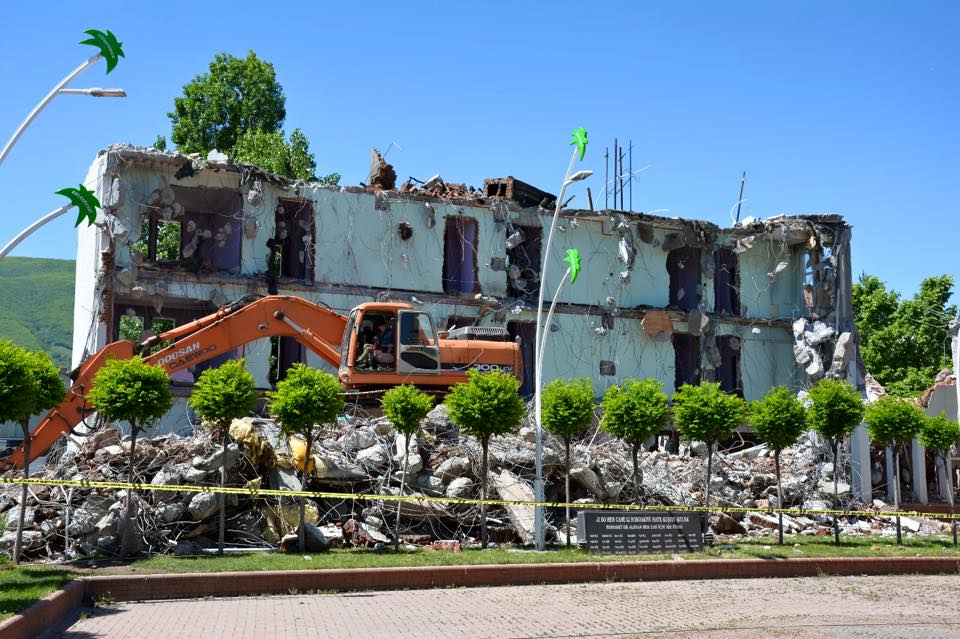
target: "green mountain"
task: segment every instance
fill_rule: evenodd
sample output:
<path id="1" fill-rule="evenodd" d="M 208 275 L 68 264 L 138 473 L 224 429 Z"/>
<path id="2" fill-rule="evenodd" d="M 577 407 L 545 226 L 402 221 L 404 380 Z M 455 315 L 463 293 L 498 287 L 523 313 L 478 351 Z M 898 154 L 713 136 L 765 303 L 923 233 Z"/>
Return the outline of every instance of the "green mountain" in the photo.
<path id="1" fill-rule="evenodd" d="M 33 350 L 40 349 L 47 351 L 57 366 L 70 367 L 72 343 L 75 264 L 73 260 L 46 259 L 18 257 L 6 257 L 0 261 L 0 340 L 9 339 L 20 345 Z"/>

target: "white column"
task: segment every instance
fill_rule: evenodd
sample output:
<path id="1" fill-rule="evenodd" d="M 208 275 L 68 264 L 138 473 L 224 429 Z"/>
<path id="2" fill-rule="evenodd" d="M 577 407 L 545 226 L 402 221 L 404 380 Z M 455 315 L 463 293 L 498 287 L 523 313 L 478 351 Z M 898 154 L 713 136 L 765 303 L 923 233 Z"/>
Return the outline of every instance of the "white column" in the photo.
<path id="1" fill-rule="evenodd" d="M 871 464 L 870 455 L 870 443 L 865 424 L 861 423 L 853 432 L 851 436 L 850 458 L 851 470 L 851 489 L 855 497 L 869 505 L 872 501 Z"/>
<path id="2" fill-rule="evenodd" d="M 886 475 L 887 481 L 887 502 L 894 502 L 894 483 L 895 482 L 893 453 L 890 447 L 886 447 L 885 450 Z"/>
<path id="3" fill-rule="evenodd" d="M 938 495 L 939 499 L 945 502 L 948 502 L 949 496 L 948 488 L 950 479 L 947 474 L 946 465 L 938 456 L 937 462 L 938 482 Z"/>
<path id="4" fill-rule="evenodd" d="M 927 504 L 928 500 L 927 479 L 925 457 L 925 449 L 919 442 L 919 438 L 914 438 L 911 448 L 911 473 L 914 492 L 921 504 Z"/>

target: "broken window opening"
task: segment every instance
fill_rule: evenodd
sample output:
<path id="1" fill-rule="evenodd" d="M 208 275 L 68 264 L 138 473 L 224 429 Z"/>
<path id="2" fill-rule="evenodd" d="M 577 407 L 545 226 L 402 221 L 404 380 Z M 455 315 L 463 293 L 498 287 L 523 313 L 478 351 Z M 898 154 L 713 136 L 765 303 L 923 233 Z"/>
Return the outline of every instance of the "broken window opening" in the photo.
<path id="1" fill-rule="evenodd" d="M 315 222 L 312 204 L 308 201 L 280 199 L 275 214 L 275 271 L 280 277 L 296 279 L 304 283 L 312 283 L 314 278 L 315 248 Z"/>
<path id="2" fill-rule="evenodd" d="M 685 384 L 696 385 L 700 383 L 700 367 L 701 359 L 699 337 L 689 334 L 675 333 L 671 336 L 675 354 L 675 377 L 674 388 L 678 389 Z"/>
<path id="3" fill-rule="evenodd" d="M 669 276 L 669 305 L 686 310 L 690 310 L 698 307 L 700 300 L 701 271 L 700 250 L 692 247 L 685 246 L 669 251 L 667 258 L 667 269 Z"/>
<path id="4" fill-rule="evenodd" d="M 599 361 L 599 374 L 602 376 L 616 376 L 616 365 L 614 361 L 604 360 Z"/>
<path id="5" fill-rule="evenodd" d="M 520 396 L 529 397 L 533 395 L 534 387 L 534 366 L 535 322 L 510 321 L 506 325 L 508 333 L 513 340 L 519 340 L 523 370 L 520 391 Z"/>
<path id="6" fill-rule="evenodd" d="M 297 363 L 306 363 L 306 351 L 304 346 L 291 337 L 283 336 L 275 336 L 270 338 L 271 352 L 269 359 L 270 369 L 268 377 L 271 387 L 275 388 L 277 383 L 285 378 L 290 368 Z"/>
<path id="7" fill-rule="evenodd" d="M 120 339 L 131 341 L 135 343 L 139 343 L 143 340 L 144 318 L 140 316 L 124 314 L 119 319 L 119 333 Z"/>
<path id="8" fill-rule="evenodd" d="M 507 292 L 509 296 L 521 298 L 532 299 L 538 296 L 540 284 L 540 271 L 542 260 L 542 228 L 534 226 L 520 226 L 508 225 L 506 242 L 507 272 Z"/>
<path id="9" fill-rule="evenodd" d="M 157 263 L 166 263 L 179 261 L 181 254 L 181 224 L 177 222 L 164 220 L 155 213 L 151 213 L 141 218 L 141 224 L 140 239 L 131 245 L 131 251 L 139 254 L 147 261 Z"/>
<path id="10" fill-rule="evenodd" d="M 444 292 L 453 293 L 470 293 L 479 292 L 477 284 L 477 261 L 476 248 L 478 225 L 475 219 L 462 216 L 452 216 L 446 218 L 444 238 L 444 259 L 442 275 L 443 287 Z"/>
<path id="11" fill-rule="evenodd" d="M 739 279 L 740 277 L 736 252 L 728 248 L 718 248 L 714 253 L 715 272 L 714 287 L 715 312 L 719 314 L 740 315 L 741 311 L 740 306 Z"/>
<path id="12" fill-rule="evenodd" d="M 803 259 L 804 270 L 803 279 L 803 294 L 805 307 L 816 316 L 821 315 L 833 306 L 832 298 L 834 282 L 834 259 L 832 247 L 823 246 L 817 239 L 805 252 Z"/>
<path id="13" fill-rule="evenodd" d="M 716 344 L 720 354 L 720 363 L 715 372 L 717 381 L 722 391 L 744 397 L 740 367 L 740 355 L 741 341 L 737 336 L 731 335 L 716 336 Z"/>

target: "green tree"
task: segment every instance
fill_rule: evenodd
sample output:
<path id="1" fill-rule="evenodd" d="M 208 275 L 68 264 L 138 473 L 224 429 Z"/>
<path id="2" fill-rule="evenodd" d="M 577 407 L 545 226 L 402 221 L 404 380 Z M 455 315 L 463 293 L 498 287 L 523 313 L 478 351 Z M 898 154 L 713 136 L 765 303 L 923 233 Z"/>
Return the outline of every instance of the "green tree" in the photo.
<path id="1" fill-rule="evenodd" d="M 854 387 L 842 380 L 822 379 L 809 389 L 808 396 L 811 403 L 807 411 L 807 425 L 829 442 L 833 453 L 834 471 L 834 510 L 839 509 L 838 480 L 840 469 L 838 452 L 841 441 L 855 429 L 863 421 L 864 409 L 860 394 Z M 837 515 L 833 515 L 835 543 L 839 544 L 839 527 Z"/>
<path id="2" fill-rule="evenodd" d="M 306 446 L 304 460 L 301 470 L 301 490 L 306 491 L 311 462 L 312 446 L 324 424 L 331 422 L 343 411 L 344 401 L 340 385 L 336 377 L 328 373 L 297 363 L 287 370 L 286 377 L 278 382 L 275 390 L 268 393 L 270 413 L 279 421 L 282 432 L 288 435 L 298 435 L 304 438 Z M 298 541 L 301 551 L 305 551 L 305 497 L 299 496 L 299 520 Z"/>
<path id="3" fill-rule="evenodd" d="M 169 377 L 162 367 L 146 363 L 139 356 L 128 359 L 110 359 L 97 372 L 87 398 L 98 412 L 109 420 L 129 421 L 131 428 L 131 439 L 128 463 L 128 482 L 135 483 L 134 466 L 137 436 L 149 421 L 156 420 L 163 416 L 172 406 L 172 398 L 169 388 Z M 134 490 L 129 490 L 121 546 L 121 555 L 125 556 L 136 547 L 136 520 L 137 498 Z"/>
<path id="4" fill-rule="evenodd" d="M 227 153 L 231 151 L 246 131 L 279 132 L 285 119 L 285 97 L 272 64 L 261 59 L 251 50 L 246 57 L 241 59 L 227 53 L 218 54 L 209 65 L 209 72 L 197 76 L 183 88 L 183 95 L 174 99 L 174 110 L 168 114 L 172 124 L 172 139 L 181 152 L 206 154 L 214 149 Z"/>
<path id="5" fill-rule="evenodd" d="M 782 449 L 795 445 L 806 426 L 806 413 L 803 405 L 788 388 L 780 386 L 770 389 L 761 400 L 751 403 L 749 421 L 759 438 L 774 450 L 775 466 L 777 482 L 777 505 L 780 509 L 784 508 L 780 462 Z M 779 527 L 778 536 L 779 544 L 783 545 L 783 515 L 779 513 Z"/>
<path id="6" fill-rule="evenodd" d="M 544 388 L 541 400 L 541 414 L 542 424 L 545 429 L 563 439 L 565 450 L 565 523 L 569 527 L 570 518 L 570 447 L 572 439 L 583 434 L 591 425 L 594 414 L 594 393 L 590 380 L 585 378 L 568 381 L 560 379 L 554 380 Z M 570 546 L 569 529 L 565 545 Z"/>
<path id="7" fill-rule="evenodd" d="M 445 400 L 451 420 L 466 432 L 481 441 L 482 453 L 481 500 L 487 500 L 487 477 L 489 440 L 492 435 L 502 436 L 516 431 L 525 412 L 524 403 L 518 394 L 520 382 L 512 375 L 499 370 L 481 374 L 473 368 L 467 371 L 468 382 L 452 386 Z M 482 548 L 488 546 L 486 503 L 481 503 L 481 532 Z"/>
<path id="8" fill-rule="evenodd" d="M 152 146 L 154 148 L 160 151 L 165 151 L 167 148 L 167 141 L 165 136 L 158 134 Z"/>
<path id="9" fill-rule="evenodd" d="M 887 289 L 885 284 L 875 276 L 864 274 L 853 288 L 852 295 L 855 321 L 860 335 L 862 355 L 868 369 L 890 394 L 903 397 L 916 396 L 932 384 L 937 373 L 950 364 L 948 321 L 957 315 L 957 306 L 948 304 L 952 294 L 953 278 L 948 275 L 927 278 L 921 283 L 919 291 L 910 300 L 901 300 L 899 293 Z"/>
<path id="10" fill-rule="evenodd" d="M 899 513 L 900 507 L 900 484 L 899 463 L 901 450 L 924 428 L 925 416 L 920 408 L 912 402 L 887 395 L 879 398 L 865 408 L 865 418 L 868 432 L 872 440 L 879 444 L 892 447 L 894 454 L 894 491 L 895 509 Z M 897 518 L 897 543 L 902 544 L 902 538 L 899 514 Z"/>
<path id="11" fill-rule="evenodd" d="M 4 340 L 0 345 L 0 423 L 10 421 L 19 423 L 23 433 L 23 478 L 28 480 L 31 457 L 31 436 L 29 423 L 31 416 L 50 410 L 62 402 L 65 395 L 64 385 L 58 370 L 44 351 L 31 352 Z M 13 555 L 13 563 L 19 563 L 22 549 L 22 538 L 28 495 L 28 484 L 22 484 L 18 523 Z"/>
<path id="12" fill-rule="evenodd" d="M 945 486 L 952 515 L 956 515 L 955 504 L 955 497 L 953 487 L 953 476 L 950 451 L 953 446 L 960 445 L 960 426 L 957 421 L 948 420 L 942 412 L 940 415 L 925 417 L 923 429 L 920 434 L 920 442 L 928 450 L 937 455 L 944 466 L 945 474 L 947 481 Z M 957 519 L 951 521 L 954 543 L 957 544 Z"/>
<path id="13" fill-rule="evenodd" d="M 408 465 L 409 451 L 411 439 L 419 429 L 421 420 L 426 417 L 433 405 L 433 398 L 412 385 L 401 385 L 388 390 L 380 401 L 384 413 L 394 426 L 404 437 L 404 455 L 400 490 L 399 495 L 403 497 Z M 399 550 L 400 530 L 401 501 L 397 501 L 397 507 L 395 549 Z"/>
<path id="14" fill-rule="evenodd" d="M 682 438 L 688 441 L 701 441 L 707 444 L 708 455 L 705 486 L 704 507 L 709 509 L 712 472 L 712 457 L 717 443 L 732 436 L 733 430 L 743 422 L 746 416 L 746 404 L 741 397 L 722 391 L 718 383 L 704 382 L 696 386 L 684 385 L 674 394 L 674 420 L 676 427 Z"/>
<path id="15" fill-rule="evenodd" d="M 245 416 L 255 408 L 258 397 L 253 376 L 245 368 L 243 359 L 226 361 L 218 367 L 204 370 L 201 374 L 190 397 L 190 404 L 203 421 L 209 423 L 218 428 L 222 444 L 222 454 L 220 478 L 220 488 L 224 487 L 226 482 L 229 427 L 232 421 Z M 225 539 L 225 495 L 221 491 L 218 495 L 219 523 L 218 552 L 222 556 Z"/>
<path id="16" fill-rule="evenodd" d="M 602 419 L 600 423 L 601 429 L 624 441 L 631 447 L 632 457 L 633 478 L 638 497 L 641 487 L 638 460 L 638 453 L 644 441 L 667 427 L 669 419 L 668 396 L 663 392 L 661 381 L 654 379 L 639 380 L 630 378 L 618 386 L 611 386 L 606 390 L 602 403 Z"/>
<path id="17" fill-rule="evenodd" d="M 231 153 L 236 162 L 256 165 L 265 171 L 293 179 L 316 181 L 316 162 L 313 154 L 309 152 L 309 143 L 299 128 L 294 130 L 288 144 L 281 131 L 248 130 L 243 133 Z"/>

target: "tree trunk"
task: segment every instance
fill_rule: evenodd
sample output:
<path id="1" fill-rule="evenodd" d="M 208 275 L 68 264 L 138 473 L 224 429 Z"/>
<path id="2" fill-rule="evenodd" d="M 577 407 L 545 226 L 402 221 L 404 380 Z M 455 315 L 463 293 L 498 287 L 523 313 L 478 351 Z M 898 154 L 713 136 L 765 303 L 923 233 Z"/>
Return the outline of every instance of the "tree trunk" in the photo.
<path id="1" fill-rule="evenodd" d="M 487 507 L 486 503 L 487 497 L 487 475 L 488 453 L 489 436 L 484 436 L 481 441 L 482 447 L 482 462 L 481 485 L 481 545 L 485 550 L 488 546 L 487 517 Z"/>
<path id="2" fill-rule="evenodd" d="M 569 438 L 564 437 L 565 451 L 565 518 L 567 530 L 566 539 L 566 546 L 568 549 L 571 545 L 570 538 L 570 466 L 570 443 Z"/>
<path id="3" fill-rule="evenodd" d="M 409 445 L 409 440 L 410 436 L 405 434 L 404 437 L 404 446 L 405 444 L 404 458 L 399 496 L 402 499 L 404 493 L 405 481 L 408 467 Z M 395 544 L 395 551 L 399 551 L 400 537 L 400 532 L 401 510 L 402 501 L 398 500 L 397 503 L 396 529 Z"/>
<path id="4" fill-rule="evenodd" d="M 897 512 L 896 521 L 896 537 L 898 545 L 902 545 L 902 538 L 901 519 L 899 514 L 900 510 L 900 483 L 899 460 L 899 447 L 897 443 L 894 443 L 894 493 L 895 511 Z"/>
<path id="5" fill-rule="evenodd" d="M 839 442 L 839 438 L 832 440 L 834 471 L 834 500 L 833 507 L 834 511 L 839 510 L 838 484 L 839 468 L 839 460 L 838 456 Z M 835 544 L 839 545 L 840 542 L 838 517 L 835 511 L 833 517 Z"/>
<path id="6" fill-rule="evenodd" d="M 220 476 L 220 485 L 221 491 L 218 496 L 219 524 L 218 549 L 218 554 L 222 556 L 224 553 L 226 516 L 225 515 L 225 495 L 221 490 L 225 487 L 227 471 L 226 463 L 227 459 L 228 429 L 228 422 L 224 421 L 221 425 L 222 447 L 222 460 Z"/>
<path id="7" fill-rule="evenodd" d="M 136 534 L 135 529 L 137 516 L 136 512 L 137 508 L 136 492 L 131 488 L 127 492 L 127 500 L 123 530 L 123 536 L 121 540 L 121 557 L 126 558 L 131 552 L 136 550 L 135 546 Z M 135 479 L 134 472 L 134 466 L 136 441 L 138 433 L 138 428 L 135 420 L 131 420 L 131 445 L 128 460 L 128 483 L 134 483 Z"/>
<path id="8" fill-rule="evenodd" d="M 632 446 L 632 461 L 633 477 L 636 493 L 636 502 L 639 503 L 640 499 L 640 481 L 638 467 L 638 460 L 639 444 L 635 443 Z"/>
<path id="9" fill-rule="evenodd" d="M 705 491 L 703 519 L 703 527 L 704 541 L 705 541 L 709 526 L 710 487 L 712 474 L 712 466 L 713 444 L 712 442 L 708 442 L 708 456 Z"/>
<path id="10" fill-rule="evenodd" d="M 778 501 L 777 500 L 778 509 L 784 509 L 781 477 L 780 460 L 781 449 L 775 449 L 775 467 L 777 483 L 777 487 Z M 778 536 L 779 545 L 784 545 L 783 518 L 783 513 L 779 511 L 778 516 L 779 523 Z"/>
<path id="11" fill-rule="evenodd" d="M 28 496 L 28 486 L 25 482 L 22 486 L 18 522 L 13 557 L 13 562 L 17 565 L 20 561 L 20 557 L 22 549 L 22 538 L 25 520 L 25 513 Z M 31 435 L 29 427 L 29 420 L 27 417 L 21 424 L 24 433 L 23 446 L 23 479 L 29 479 L 29 470 L 31 446 Z"/>
<path id="12" fill-rule="evenodd" d="M 312 458 L 312 432 L 309 428 L 306 434 L 305 432 L 306 447 L 304 460 L 301 475 L 301 491 L 307 491 L 308 471 Z M 305 531 L 304 527 L 305 521 L 305 496 L 300 494 L 299 501 L 299 517 L 298 542 L 301 554 L 306 552 L 305 539 Z"/>

